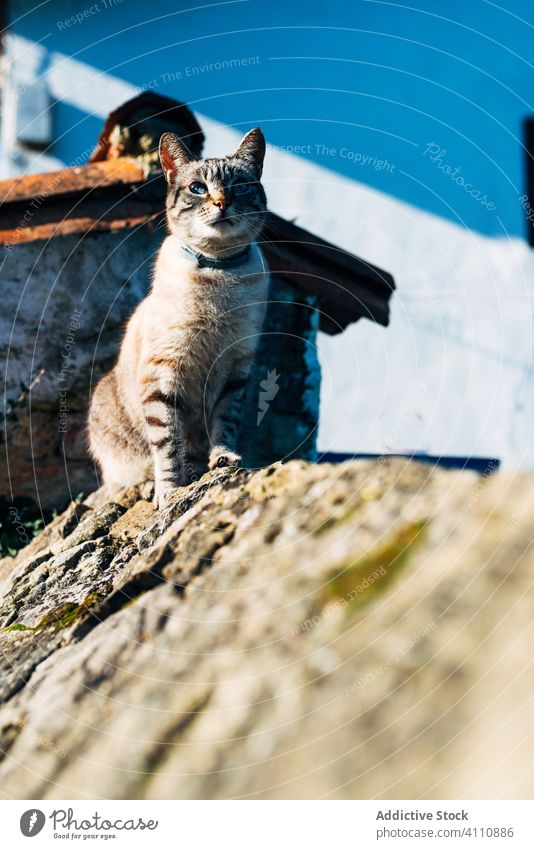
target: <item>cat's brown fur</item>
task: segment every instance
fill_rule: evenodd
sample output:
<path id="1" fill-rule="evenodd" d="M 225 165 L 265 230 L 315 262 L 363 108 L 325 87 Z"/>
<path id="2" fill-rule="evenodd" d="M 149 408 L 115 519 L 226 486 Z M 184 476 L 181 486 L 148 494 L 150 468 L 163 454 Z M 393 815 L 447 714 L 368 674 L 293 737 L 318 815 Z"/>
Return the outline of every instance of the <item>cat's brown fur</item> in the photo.
<path id="1" fill-rule="evenodd" d="M 100 466 L 106 486 L 124 486 L 154 478 L 156 506 L 161 507 L 175 487 L 186 484 L 209 468 L 240 462 L 235 446 L 244 390 L 249 377 L 263 321 L 268 282 L 262 255 L 254 241 L 261 229 L 267 202 L 260 181 L 266 143 L 259 128 L 247 134 L 233 155 L 220 159 L 195 160 L 175 135 L 166 132 L 160 141 L 160 158 L 168 184 L 167 217 L 170 233 L 159 251 L 151 293 L 141 302 L 128 324 L 116 366 L 98 384 L 93 395 L 89 419 L 90 450 Z M 232 262 L 250 244 L 250 254 L 244 263 L 232 268 L 200 267 L 182 250 L 182 243 L 208 257 Z M 198 184 L 205 188 L 199 195 Z"/>

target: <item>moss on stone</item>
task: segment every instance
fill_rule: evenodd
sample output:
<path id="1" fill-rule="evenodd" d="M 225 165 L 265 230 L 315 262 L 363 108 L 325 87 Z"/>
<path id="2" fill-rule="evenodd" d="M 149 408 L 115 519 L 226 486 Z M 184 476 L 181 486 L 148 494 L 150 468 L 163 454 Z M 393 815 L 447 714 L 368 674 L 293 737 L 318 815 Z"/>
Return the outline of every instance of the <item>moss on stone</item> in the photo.
<path id="1" fill-rule="evenodd" d="M 50 627 L 57 631 L 64 630 L 72 625 L 81 618 L 85 618 L 106 596 L 108 592 L 96 591 L 87 595 L 81 603 L 68 602 L 61 606 L 52 610 L 41 618 L 35 630 L 40 631 Z"/>
<path id="2" fill-rule="evenodd" d="M 407 565 L 414 551 L 422 542 L 427 521 L 421 521 L 407 523 L 396 529 L 364 555 L 354 560 L 350 560 L 338 567 L 325 588 L 322 600 L 328 603 L 336 602 L 345 605 L 351 605 L 350 612 L 356 612 L 351 602 L 358 602 L 357 609 L 387 589 L 391 581 Z"/>
<path id="3" fill-rule="evenodd" d="M 75 622 L 79 615 L 81 606 L 73 602 L 68 603 L 52 610 L 43 616 L 36 627 L 36 630 L 44 630 L 50 626 L 56 631 L 62 630 Z"/>

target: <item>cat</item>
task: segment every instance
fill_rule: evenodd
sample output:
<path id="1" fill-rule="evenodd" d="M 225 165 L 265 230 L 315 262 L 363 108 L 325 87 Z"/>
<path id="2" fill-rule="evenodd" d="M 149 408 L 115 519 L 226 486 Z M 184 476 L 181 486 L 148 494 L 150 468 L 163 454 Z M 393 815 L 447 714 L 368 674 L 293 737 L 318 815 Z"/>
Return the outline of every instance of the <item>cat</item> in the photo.
<path id="1" fill-rule="evenodd" d="M 169 232 L 158 253 L 151 290 L 129 320 L 115 367 L 98 382 L 92 397 L 89 416 L 89 442 L 92 455 L 99 464 L 106 487 L 127 486 L 154 479 L 154 503 L 157 509 L 164 506 L 175 489 L 199 478 L 207 470 L 241 463 L 236 444 L 244 397 L 262 327 L 268 294 L 268 275 L 262 253 L 255 242 L 263 227 L 267 200 L 261 180 L 265 150 L 264 135 L 258 127 L 247 133 L 233 154 L 222 158 L 198 159 L 174 133 L 163 133 L 159 147 L 160 162 L 167 182 L 166 218 Z"/>

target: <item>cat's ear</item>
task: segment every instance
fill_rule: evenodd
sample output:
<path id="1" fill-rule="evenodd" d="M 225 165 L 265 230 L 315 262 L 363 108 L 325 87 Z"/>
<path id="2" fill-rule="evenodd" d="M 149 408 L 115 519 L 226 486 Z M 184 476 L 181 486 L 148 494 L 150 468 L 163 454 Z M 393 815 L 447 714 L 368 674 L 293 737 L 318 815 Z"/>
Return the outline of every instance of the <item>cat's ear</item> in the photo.
<path id="1" fill-rule="evenodd" d="M 166 132 L 161 137 L 159 145 L 159 154 L 163 172 L 166 179 L 169 184 L 173 182 L 180 167 L 188 164 L 197 158 L 188 149 L 178 136 L 170 132 Z"/>
<path id="2" fill-rule="evenodd" d="M 234 153 L 232 157 L 244 159 L 249 164 L 253 166 L 261 175 L 266 148 L 265 138 L 260 128 L 255 128 L 248 132 L 244 137 Z"/>

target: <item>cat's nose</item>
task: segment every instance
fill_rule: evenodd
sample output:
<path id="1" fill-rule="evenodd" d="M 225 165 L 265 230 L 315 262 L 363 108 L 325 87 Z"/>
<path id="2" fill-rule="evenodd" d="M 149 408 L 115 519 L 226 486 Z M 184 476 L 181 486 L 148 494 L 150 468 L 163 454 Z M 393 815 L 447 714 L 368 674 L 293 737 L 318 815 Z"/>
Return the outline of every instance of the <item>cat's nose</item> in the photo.
<path id="1" fill-rule="evenodd" d="M 221 194 L 221 195 L 212 196 L 212 201 L 213 205 L 217 207 L 223 212 L 226 208 L 227 204 L 225 196 Z"/>

